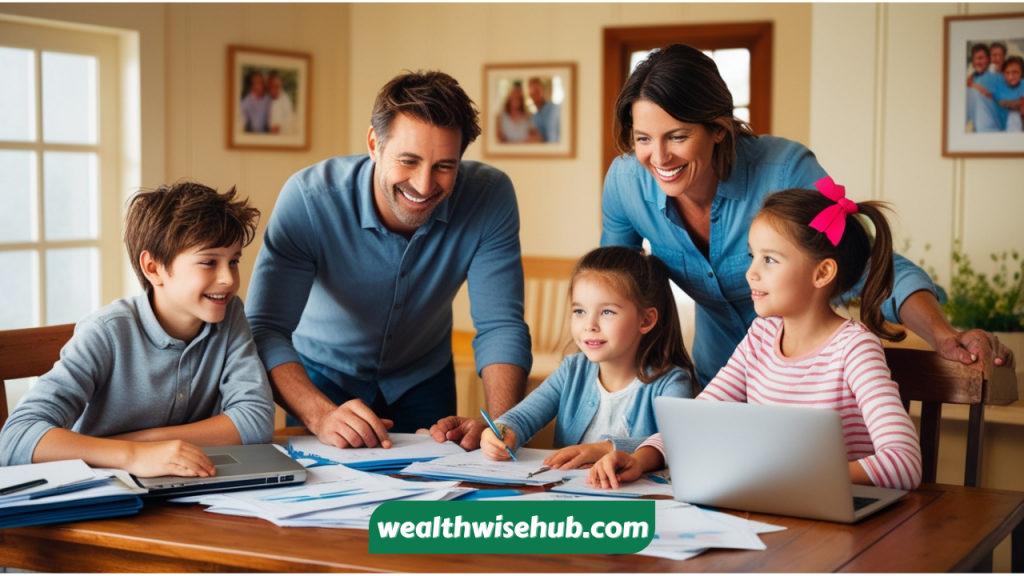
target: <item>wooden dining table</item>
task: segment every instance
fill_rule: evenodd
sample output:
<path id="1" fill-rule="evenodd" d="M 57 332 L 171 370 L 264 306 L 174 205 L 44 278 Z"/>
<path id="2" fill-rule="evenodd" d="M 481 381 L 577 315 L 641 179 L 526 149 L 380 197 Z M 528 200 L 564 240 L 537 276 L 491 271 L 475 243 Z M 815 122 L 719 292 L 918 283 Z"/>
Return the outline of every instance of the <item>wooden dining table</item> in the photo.
<path id="1" fill-rule="evenodd" d="M 1013 533 L 1012 566 L 1015 573 L 1024 570 L 1024 528 L 1024 493 L 928 483 L 890 507 L 853 525 L 730 511 L 754 520 L 785 526 L 786 530 L 761 535 L 767 550 L 711 550 L 684 562 L 639 555 L 594 555 L 474 554 L 470 548 L 461 554 L 414 555 L 369 553 L 368 531 L 348 529 L 280 528 L 264 520 L 207 513 L 201 505 L 148 501 L 138 515 L 112 519 L 0 530 L 0 565 L 45 572 L 206 572 L 211 571 L 324 572 L 328 571 L 393 572 L 929 572 L 968 571 L 987 557 L 997 544 Z"/>

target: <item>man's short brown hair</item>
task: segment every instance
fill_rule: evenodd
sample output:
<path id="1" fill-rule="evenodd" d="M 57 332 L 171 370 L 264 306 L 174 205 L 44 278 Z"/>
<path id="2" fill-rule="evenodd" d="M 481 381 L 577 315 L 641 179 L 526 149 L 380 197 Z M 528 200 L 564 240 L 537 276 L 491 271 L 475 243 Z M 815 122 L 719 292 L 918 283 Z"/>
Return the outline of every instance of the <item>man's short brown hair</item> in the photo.
<path id="1" fill-rule="evenodd" d="M 371 118 L 371 123 L 381 148 L 386 144 L 392 122 L 397 114 L 402 113 L 437 127 L 459 130 L 461 137 L 460 156 L 480 134 L 479 113 L 475 105 L 455 79 L 440 71 L 405 72 L 391 80 L 379 92 L 375 101 Z"/>
<path id="2" fill-rule="evenodd" d="M 234 187 L 224 194 L 196 182 L 181 181 L 152 190 L 142 190 L 129 199 L 125 223 L 124 241 L 134 269 L 143 288 L 148 292 L 153 288 L 143 273 L 140 261 L 141 252 L 148 250 L 155 262 L 167 268 L 180 253 L 196 247 L 207 248 L 229 247 L 239 241 L 245 247 L 254 239 L 260 212 L 245 199 L 236 199 L 236 191 Z"/>

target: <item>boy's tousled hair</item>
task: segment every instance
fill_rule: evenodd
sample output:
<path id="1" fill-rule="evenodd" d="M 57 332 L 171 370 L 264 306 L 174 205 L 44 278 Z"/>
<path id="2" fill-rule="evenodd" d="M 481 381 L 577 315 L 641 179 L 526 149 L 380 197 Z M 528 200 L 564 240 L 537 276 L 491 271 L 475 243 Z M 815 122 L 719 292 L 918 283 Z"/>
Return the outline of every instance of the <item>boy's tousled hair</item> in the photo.
<path id="1" fill-rule="evenodd" d="M 970 52 L 972 59 L 976 52 L 982 51 L 985 52 L 986 56 L 990 58 L 990 51 L 988 45 L 981 43 L 975 43 L 971 48 L 971 52 Z"/>
<path id="2" fill-rule="evenodd" d="M 626 81 L 614 104 L 615 142 L 618 153 L 630 153 L 634 151 L 632 105 L 638 101 L 650 101 L 678 121 L 693 124 L 700 124 L 713 135 L 720 131 L 724 133 L 723 141 L 714 145 L 712 156 L 712 166 L 716 178 L 723 181 L 729 180 L 736 157 L 736 144 L 741 137 L 757 137 L 747 123 L 735 117 L 732 96 L 714 61 L 702 52 L 688 45 L 674 44 L 663 49 L 655 50 L 639 64 Z"/>
<path id="3" fill-rule="evenodd" d="M 140 258 L 143 251 L 148 251 L 156 263 L 168 268 L 179 253 L 197 247 L 206 248 L 229 247 L 239 241 L 244 248 L 254 239 L 260 213 L 247 199 L 237 199 L 235 187 L 221 195 L 211 188 L 195 182 L 183 180 L 156 189 L 139 191 L 128 202 L 125 224 L 124 241 L 133 267 L 143 288 L 148 292 L 152 290 L 152 286 L 143 273 Z"/>
<path id="4" fill-rule="evenodd" d="M 1004 73 L 1008 66 L 1012 64 L 1017 65 L 1021 70 L 1024 74 L 1024 57 L 1013 55 L 1015 56 L 1010 56 L 1005 59 L 1003 65 Z"/>
<path id="5" fill-rule="evenodd" d="M 392 79 L 378 92 L 372 111 L 371 123 L 381 148 L 386 144 L 393 120 L 400 112 L 436 127 L 459 130 L 461 137 L 461 155 L 481 133 L 478 110 L 473 102 L 454 78 L 440 71 L 421 71 L 407 72 Z"/>
<path id="6" fill-rule="evenodd" d="M 861 293 L 861 322 L 872 332 L 881 338 L 892 341 L 902 341 L 906 335 L 904 331 L 892 325 L 886 325 L 881 306 L 892 293 L 894 279 L 893 251 L 891 230 L 883 211 L 890 210 L 884 202 L 868 201 L 856 203 L 859 214 L 868 218 L 874 226 L 875 236 L 873 243 L 864 227 L 855 215 L 846 214 L 845 229 L 837 246 L 833 245 L 826 235 L 808 225 L 820 212 L 836 203 L 817 190 L 791 189 L 771 194 L 767 197 L 755 219 L 764 219 L 799 246 L 812 261 L 819 262 L 831 258 L 837 263 L 837 273 L 829 294 L 829 299 L 833 300 L 850 291 L 868 271 Z"/>
<path id="7" fill-rule="evenodd" d="M 641 338 L 636 358 L 636 376 L 642 383 L 649 383 L 665 374 L 674 366 L 679 366 L 688 373 L 691 383 L 697 383 L 693 364 L 685 348 L 678 314 L 670 285 L 668 267 L 658 258 L 623 246 L 610 246 L 596 249 L 585 255 L 574 267 L 569 286 L 569 296 L 571 302 L 574 285 L 582 278 L 594 278 L 620 293 L 635 305 L 641 314 L 650 307 L 656 309 L 658 316 L 654 327 Z"/>

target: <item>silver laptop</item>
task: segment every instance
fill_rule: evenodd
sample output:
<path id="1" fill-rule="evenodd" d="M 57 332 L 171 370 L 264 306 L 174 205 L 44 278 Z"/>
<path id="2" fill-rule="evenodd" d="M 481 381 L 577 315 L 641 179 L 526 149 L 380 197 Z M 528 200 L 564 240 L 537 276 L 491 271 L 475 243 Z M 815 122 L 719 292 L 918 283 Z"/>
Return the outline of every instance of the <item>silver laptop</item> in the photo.
<path id="1" fill-rule="evenodd" d="M 303 466 L 270 444 L 256 444 L 201 448 L 216 466 L 217 476 L 203 478 L 195 477 L 166 476 L 150 478 L 133 477 L 140 486 L 150 490 L 145 496 L 178 496 L 209 492 L 216 492 L 302 483 L 306 478 L 306 471 Z"/>
<path id="2" fill-rule="evenodd" d="M 834 411 L 659 397 L 655 399 L 656 420 L 663 437 L 675 498 L 683 502 L 742 510 L 848 523 L 854 522 L 891 504 L 905 495 L 907 491 L 851 484 L 840 415 Z"/>

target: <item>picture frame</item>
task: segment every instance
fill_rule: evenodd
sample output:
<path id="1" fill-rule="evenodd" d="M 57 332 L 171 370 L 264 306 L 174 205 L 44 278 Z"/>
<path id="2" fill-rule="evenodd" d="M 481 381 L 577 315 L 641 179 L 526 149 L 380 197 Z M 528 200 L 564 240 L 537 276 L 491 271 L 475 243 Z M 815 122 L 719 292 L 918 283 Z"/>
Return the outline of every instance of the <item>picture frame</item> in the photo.
<path id="1" fill-rule="evenodd" d="M 576 154 L 576 62 L 555 62 L 547 63 L 487 64 L 484 67 L 483 108 L 483 157 L 488 158 L 506 158 L 555 159 L 574 158 Z"/>
<path id="2" fill-rule="evenodd" d="M 1024 133 L 1021 129 L 1021 110 L 1011 108 L 1019 93 L 1024 93 L 1024 81 L 1011 86 L 1014 65 L 1010 65 L 1009 76 L 995 69 L 999 62 L 993 62 L 992 52 L 999 53 L 998 46 L 1002 47 L 1003 68 L 1012 57 L 1024 59 L 1024 12 L 964 16 L 948 16 L 944 18 L 943 129 L 942 155 L 946 157 L 1024 157 Z"/>
<path id="3" fill-rule="evenodd" d="M 305 151 L 310 147 L 312 64 L 311 54 L 237 45 L 232 45 L 228 47 L 227 100 L 227 148 L 234 149 L 289 151 Z"/>

